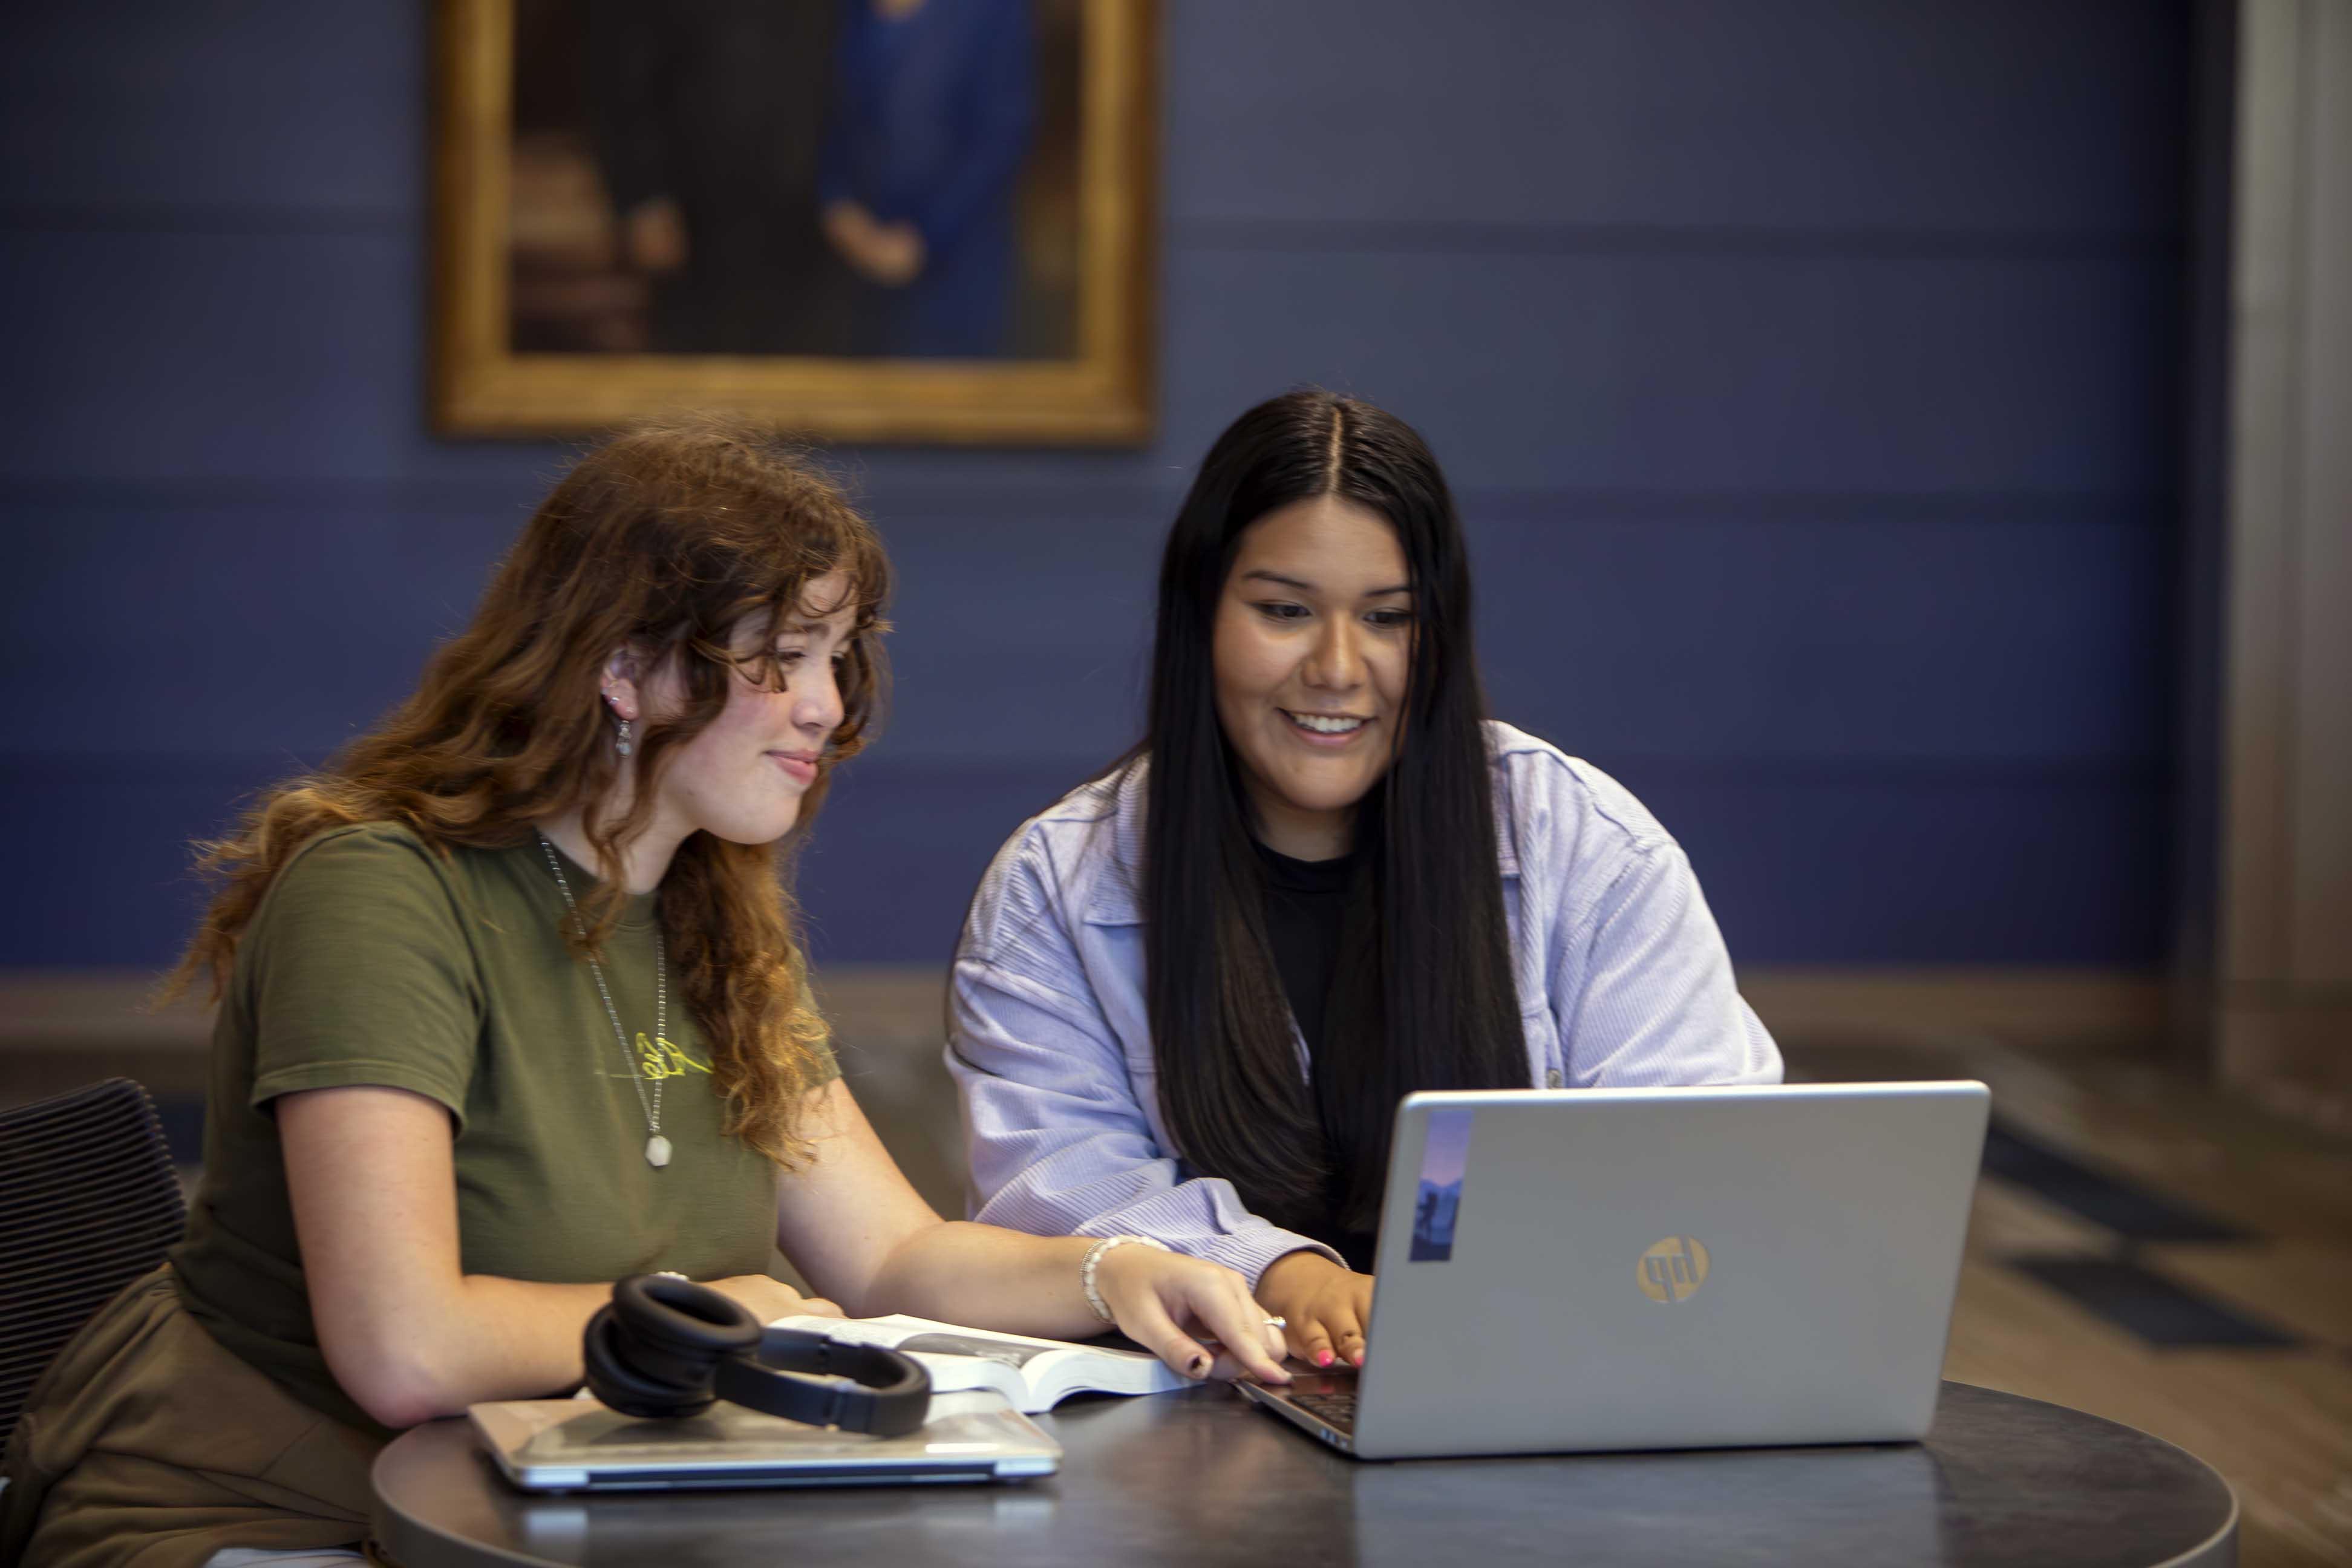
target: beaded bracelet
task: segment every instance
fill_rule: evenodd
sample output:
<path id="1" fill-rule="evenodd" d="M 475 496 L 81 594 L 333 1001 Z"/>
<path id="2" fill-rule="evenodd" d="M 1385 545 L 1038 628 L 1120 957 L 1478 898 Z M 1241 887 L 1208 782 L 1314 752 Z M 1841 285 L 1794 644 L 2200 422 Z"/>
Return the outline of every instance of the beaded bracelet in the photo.
<path id="1" fill-rule="evenodd" d="M 1128 1234 L 1108 1236 L 1097 1241 L 1084 1257 L 1080 1270 L 1080 1279 L 1083 1291 L 1091 1310 L 1105 1323 L 1115 1322 L 1115 1315 L 1101 1296 L 1095 1283 L 1097 1271 L 1101 1258 L 1108 1250 L 1124 1244 L 1139 1244 L 1165 1252 L 1171 1250 L 1163 1243 L 1151 1237 Z"/>

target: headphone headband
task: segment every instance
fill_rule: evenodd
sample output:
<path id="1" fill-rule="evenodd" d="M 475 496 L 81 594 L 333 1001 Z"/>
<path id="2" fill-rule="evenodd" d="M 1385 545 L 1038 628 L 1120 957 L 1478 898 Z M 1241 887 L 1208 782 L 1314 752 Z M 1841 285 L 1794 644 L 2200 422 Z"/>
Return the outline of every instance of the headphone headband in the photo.
<path id="1" fill-rule="evenodd" d="M 900 1436 L 920 1427 L 928 1415 L 930 1379 L 920 1363 L 898 1351 L 831 1340 L 820 1333 L 778 1329 L 766 1330 L 739 1303 L 712 1289 L 671 1277 L 638 1275 L 615 1283 L 613 1300 L 589 1321 L 583 1343 L 588 1386 L 599 1400 L 623 1414 L 653 1419 L 694 1415 L 721 1398 L 791 1420 L 884 1436 Z"/>
<path id="2" fill-rule="evenodd" d="M 717 1365 L 712 1384 L 719 1398 L 808 1424 L 898 1436 L 920 1427 L 928 1413 L 929 1382 L 927 1370 L 910 1357 L 887 1349 L 832 1340 L 820 1332 L 770 1328 L 761 1334 L 753 1357 L 729 1356 Z"/>

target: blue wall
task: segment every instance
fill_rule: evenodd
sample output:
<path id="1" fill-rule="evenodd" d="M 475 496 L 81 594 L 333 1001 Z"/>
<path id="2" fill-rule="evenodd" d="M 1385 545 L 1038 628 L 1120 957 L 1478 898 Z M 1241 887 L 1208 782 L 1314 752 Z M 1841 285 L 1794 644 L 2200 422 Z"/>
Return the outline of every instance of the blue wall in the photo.
<path id="1" fill-rule="evenodd" d="M 2188 18 L 2184 5 L 2127 0 L 1169 0 L 1166 26 L 1162 434 L 1150 450 L 1108 454 L 866 449 L 839 454 L 899 562 L 897 711 L 888 736 L 845 775 L 805 869 L 821 956 L 909 962 L 943 957 L 971 887 L 1002 835 L 1132 736 L 1158 537 L 1206 442 L 1248 402 L 1306 380 L 1371 396 L 1422 426 L 1462 492 L 1481 573 L 1483 649 L 1496 710 L 1618 773 L 1686 843 L 1741 962 L 2157 964 L 2165 914 Z M 560 446 L 441 442 L 422 423 L 426 7 L 387 0 L 86 0 L 9 9 L 0 24 L 0 299 L 7 301 L 0 488 L 8 536 L 0 781 L 9 810 L 0 965 L 150 963 L 171 954 L 194 907 L 181 844 L 221 824 L 234 797 L 324 753 L 399 695 L 562 459 Z"/>

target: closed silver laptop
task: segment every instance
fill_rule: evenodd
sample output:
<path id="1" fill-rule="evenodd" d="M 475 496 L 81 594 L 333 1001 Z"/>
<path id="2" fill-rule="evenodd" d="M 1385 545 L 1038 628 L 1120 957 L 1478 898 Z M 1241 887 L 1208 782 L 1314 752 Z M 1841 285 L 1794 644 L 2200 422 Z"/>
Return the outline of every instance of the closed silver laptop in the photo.
<path id="1" fill-rule="evenodd" d="M 1062 1455 L 1060 1446 L 992 1390 L 933 1394 L 927 1425 L 903 1436 L 881 1436 L 804 1425 L 721 1403 L 698 1416 L 658 1420 L 637 1419 L 582 1399 L 494 1402 L 471 1405 L 468 1415 L 484 1447 L 511 1484 L 533 1491 L 634 1491 L 709 1488 L 1018 1480 L 1055 1473 Z"/>
<path id="2" fill-rule="evenodd" d="M 1375 1300 L 1361 1374 L 1304 1373 L 1288 1390 L 1240 1384 L 1246 1395 L 1359 1458 L 1902 1441 L 1924 1436 L 1933 1415 L 1990 1097 L 1984 1084 L 1961 1081 L 1740 1088 L 1419 1093 L 1400 1104 L 1377 1251 Z"/>

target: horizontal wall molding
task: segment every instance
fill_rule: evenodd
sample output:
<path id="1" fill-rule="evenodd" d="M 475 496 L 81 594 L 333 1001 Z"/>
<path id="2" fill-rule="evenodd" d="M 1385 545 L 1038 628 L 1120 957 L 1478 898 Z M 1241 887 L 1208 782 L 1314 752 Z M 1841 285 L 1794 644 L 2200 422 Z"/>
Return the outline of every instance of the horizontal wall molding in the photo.
<path id="1" fill-rule="evenodd" d="M 1747 777 L 1780 784 L 1836 783 L 1853 777 L 1878 783 L 1913 782 L 1966 785 L 1973 782 L 1999 783 L 2028 778 L 2042 783 L 2099 785 L 2142 783 L 2168 774 L 2171 759 L 2159 755 L 1953 755 L 1873 753 L 1860 749 L 1833 755 L 1807 756 L 1758 752 L 1743 755 L 1612 752 L 1582 758 L 1613 774 L 1672 777 L 1678 781 L 1733 783 Z"/>
<path id="2" fill-rule="evenodd" d="M 2179 296 L 2179 268 L 2138 258 L 1961 258 L 1892 266 L 1839 258 L 1184 252 L 1163 268 L 1162 432 L 1151 452 L 1100 464 L 1050 458 L 950 468 L 876 458 L 877 468 L 950 474 L 1165 472 L 1192 464 L 1239 408 L 1302 380 L 1364 393 L 1421 425 L 1458 479 L 1498 486 L 1712 489 L 1725 493 L 2143 491 L 2169 470 L 2168 345 Z M 0 472 L 27 479 L 106 475 L 245 477 L 263 464 L 288 475 L 507 478 L 546 448 L 437 444 L 416 416 L 425 258 L 413 237 L 367 234 L 233 237 L 22 234 L 8 247 L 16 289 L 46 304 L 12 342 L 18 380 L 40 389 L 0 452 Z"/>
<path id="3" fill-rule="evenodd" d="M 1597 487 L 1507 488 L 1473 486 L 1454 490 L 1457 505 L 1475 523 L 1478 517 L 1561 510 L 1591 515 L 1667 521 L 1681 520 L 1717 521 L 1731 516 L 1764 522 L 2016 523 L 2144 527 L 2168 521 L 2176 498 L 2147 492 L 1991 490 L 1860 491 Z"/>
<path id="4" fill-rule="evenodd" d="M 278 235 L 384 235 L 413 237 L 423 243 L 425 216 L 421 210 L 241 204 L 176 203 L 131 201 L 118 203 L 30 203 L 0 205 L 0 230 L 14 233 L 121 233 L 249 237 Z"/>
<path id="5" fill-rule="evenodd" d="M 1444 218 L 1370 220 L 1344 218 L 1176 217 L 1162 226 L 1166 244 L 1176 249 L 1303 252 L 1479 253 L 1630 255 L 1830 256 L 1861 259 L 2142 258 L 2181 250 L 2186 238 L 2180 230 L 2094 231 L 1902 226 L 1818 226 L 1605 221 L 1523 222 Z M 125 200 L 118 202 L 39 202 L 0 204 L 0 230 L 20 233 L 125 233 L 262 237 L 273 235 L 386 235 L 422 237 L 427 216 L 422 208 Z"/>
<path id="6" fill-rule="evenodd" d="M 2113 784 L 2093 777 L 1870 775 L 1866 760 L 1781 780 L 1767 770 L 1696 767 L 1687 775 L 1628 764 L 1625 753 L 1579 744 L 1629 785 L 1686 848 L 1734 955 L 1752 964 L 2152 966 L 2160 949 L 2166 781 L 2156 774 Z M 165 963 L 181 950 L 201 912 L 205 889 L 189 872 L 189 841 L 218 834 L 242 797 L 297 770 L 310 754 L 285 751 L 208 759 L 163 755 L 7 760 L 0 786 L 27 821 L 102 821 L 106 833 L 25 837 L 14 863 L 20 886 L 72 886 L 77 896 L 59 906 L 30 904 L 0 923 L 0 963 L 20 969 Z M 800 868 L 813 949 L 822 961 L 944 963 L 973 888 L 1015 824 L 1051 805 L 1125 747 L 1130 726 L 1102 721 L 1098 743 L 1059 762 L 881 752 L 855 763 L 829 801 Z"/>
<path id="7" fill-rule="evenodd" d="M 2155 1051 L 2162 1039 L 2168 992 L 2162 976 L 2136 971 L 2005 968 L 1902 968 L 1880 970 L 1792 967 L 1743 968 L 1738 974 L 1741 992 L 1775 1037 L 1812 1040 L 1843 1038 L 1925 1045 L 1974 1037 L 2031 1047 L 2082 1047 L 2137 1044 Z"/>
<path id="8" fill-rule="evenodd" d="M 1817 522 L 2042 525 L 2141 528 L 2169 524 L 2178 498 L 2147 493 L 1994 491 L 1834 491 L 1465 486 L 1454 489 L 1455 502 L 1474 528 L 1480 519 L 1546 515 L 1663 521 L 1745 519 L 1762 523 Z M 200 476 L 121 479 L 93 476 L 0 478 L 0 505 L 148 511 L 156 526 L 177 526 L 185 512 L 220 508 L 299 511 L 341 504 L 484 511 L 486 520 L 519 523 L 577 448 L 555 446 L 546 451 L 546 472 L 524 482 L 399 476 Z M 1039 510 L 1112 514 L 1171 512 L 1191 480 L 1187 472 L 1142 481 L 1125 479 L 997 482 L 982 468 L 952 479 L 869 481 L 851 466 L 833 476 L 858 503 L 899 513 L 1034 519 Z"/>
<path id="9" fill-rule="evenodd" d="M 1910 227 L 1861 227 L 1598 222 L 1527 223 L 1431 218 L 1401 220 L 1245 218 L 1179 220 L 1167 225 L 1167 243 L 1179 249 L 1313 253 L 1322 251 L 1447 254 L 1751 256 L 1831 257 L 1864 260 L 2146 258 L 2181 251 L 2185 236 L 2171 230 L 2112 233 Z"/>
<path id="10" fill-rule="evenodd" d="M 320 508 L 350 505 L 422 510 L 482 510 L 486 521 L 503 521 L 517 529 L 572 454 L 569 448 L 550 450 L 546 474 L 523 484 L 485 479 L 358 475 L 345 477 L 198 475 L 115 479 L 96 475 L 0 479 L 0 505 L 133 511 L 158 527 L 184 527 L 187 513 L 223 509 L 315 512 Z"/>
<path id="11" fill-rule="evenodd" d="M 208 1045 L 211 1028 L 210 1008 L 191 998 L 160 1009 L 149 1007 L 165 971 L 136 968 L 0 970 L 0 1052 L 115 1048 L 201 1050 Z"/>
<path id="12" fill-rule="evenodd" d="M 1855 1039 L 1920 1045 L 1990 1038 L 2027 1047 L 2073 1048 L 2141 1043 L 2157 1049 L 2165 1014 L 2165 984 L 2158 976 L 2136 971 L 1915 967 L 1864 969 L 1768 966 L 1740 970 L 1740 990 L 1775 1036 L 1793 1040 Z M 209 1009 L 187 1002 L 156 1012 L 143 1008 L 160 975 L 145 969 L 0 971 L 0 1057 L 89 1053 L 92 1077 L 103 1075 L 107 1053 L 203 1053 L 209 1044 Z M 937 1026 L 945 971 L 942 965 L 827 964 L 814 974 L 820 994 L 864 1016 L 887 1015 L 894 1034 Z"/>
<path id="13" fill-rule="evenodd" d="M 1823 756 L 1635 754 L 1597 752 L 1580 758 L 1624 783 L 1732 784 L 1745 780 L 1781 786 L 1853 787 L 1915 784 L 1939 788 L 1999 787 L 2025 784 L 2061 788 L 2129 789 L 2164 786 L 2173 767 L 2170 757 L 1885 756 L 1859 752 Z M 45 773 L 71 774 L 86 769 L 143 768 L 163 756 L 179 765 L 208 770 L 243 770 L 262 777 L 291 776 L 322 766 L 333 745 L 289 750 L 273 764 L 247 752 L 180 751 L 129 743 L 119 749 L 0 750 L 0 769 L 18 783 Z M 885 773 L 966 779 L 983 786 L 1043 779 L 1069 788 L 1101 770 L 1109 758 L 1094 752 L 972 761 L 910 747 L 892 747 L 887 730 L 867 760 Z M 876 769 L 846 771 L 837 790 L 853 793 Z M 222 816 L 232 815 L 235 803 L 224 800 Z M 1558 742 L 1576 755 L 1572 737 Z"/>

